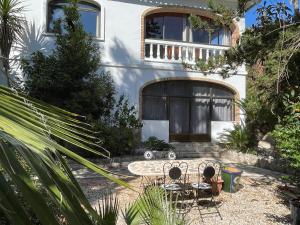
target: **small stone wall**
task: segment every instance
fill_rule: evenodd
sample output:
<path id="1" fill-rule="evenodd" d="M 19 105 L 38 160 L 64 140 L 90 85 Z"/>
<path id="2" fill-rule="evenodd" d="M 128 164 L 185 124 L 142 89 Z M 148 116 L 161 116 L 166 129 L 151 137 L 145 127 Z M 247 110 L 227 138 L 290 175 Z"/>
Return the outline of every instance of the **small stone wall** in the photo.
<path id="1" fill-rule="evenodd" d="M 262 156 L 258 155 L 250 154 L 234 151 L 231 151 L 228 150 L 221 152 L 221 159 L 224 159 L 229 160 L 234 163 L 236 163 L 255 166 L 280 172 L 284 173 L 288 173 L 290 171 L 289 170 L 286 165 L 287 165 L 286 161 L 283 159 L 277 159 L 271 156 Z"/>

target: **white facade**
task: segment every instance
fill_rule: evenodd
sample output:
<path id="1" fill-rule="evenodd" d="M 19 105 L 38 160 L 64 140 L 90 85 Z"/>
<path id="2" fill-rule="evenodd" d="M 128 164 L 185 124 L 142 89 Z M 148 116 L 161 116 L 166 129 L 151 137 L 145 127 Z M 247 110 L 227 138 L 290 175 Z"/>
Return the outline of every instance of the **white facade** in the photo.
<path id="1" fill-rule="evenodd" d="M 237 96 L 241 99 L 245 98 L 246 84 L 246 73 L 245 68 L 240 68 L 237 74 L 224 80 L 219 74 L 204 74 L 198 71 L 192 71 L 184 69 L 180 60 L 174 61 L 168 60 L 164 61 L 143 57 L 142 53 L 144 52 L 142 44 L 144 28 L 143 19 L 143 15 L 147 12 L 156 7 L 164 7 L 171 10 L 182 8 L 196 10 L 206 10 L 205 0 L 101 0 L 85 1 L 94 3 L 101 7 L 101 17 L 98 29 L 100 29 L 100 36 L 95 39 L 101 47 L 102 64 L 104 69 L 110 72 L 112 76 L 119 94 L 124 94 L 128 95 L 131 102 L 139 111 L 141 106 L 141 92 L 143 87 L 148 83 L 169 79 L 169 80 L 176 79 L 207 81 L 218 82 L 229 87 L 236 92 Z M 26 3 L 26 16 L 28 21 L 32 21 L 35 27 L 42 29 L 44 37 L 51 42 L 55 38 L 54 35 L 46 32 L 48 0 L 28 0 Z M 156 136 L 169 142 L 169 121 L 149 120 L 145 120 L 142 132 L 142 136 L 144 140 L 150 136 Z M 215 122 L 211 121 L 211 136 L 214 141 L 218 137 L 215 135 L 225 128 L 231 128 L 233 122 Z M 245 20 L 242 18 L 236 23 L 239 28 L 241 34 L 245 28 Z M 237 0 L 227 0 L 222 2 L 233 8 L 237 6 Z M 212 52 L 216 49 L 223 49 L 221 47 L 216 46 L 212 48 Z M 183 51 L 178 54 L 185 54 Z"/>

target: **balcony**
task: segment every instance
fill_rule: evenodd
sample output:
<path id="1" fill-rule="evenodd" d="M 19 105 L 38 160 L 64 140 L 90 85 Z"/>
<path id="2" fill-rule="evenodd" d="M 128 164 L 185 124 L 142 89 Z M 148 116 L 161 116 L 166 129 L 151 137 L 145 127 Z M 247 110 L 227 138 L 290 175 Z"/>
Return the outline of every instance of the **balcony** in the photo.
<path id="1" fill-rule="evenodd" d="M 201 59 L 208 63 L 209 58 L 224 55 L 224 52 L 230 48 L 227 46 L 221 46 L 205 44 L 190 43 L 184 42 L 172 41 L 149 39 L 145 39 L 145 55 L 144 59 L 147 61 L 159 62 L 178 63 L 183 63 L 194 64 Z"/>

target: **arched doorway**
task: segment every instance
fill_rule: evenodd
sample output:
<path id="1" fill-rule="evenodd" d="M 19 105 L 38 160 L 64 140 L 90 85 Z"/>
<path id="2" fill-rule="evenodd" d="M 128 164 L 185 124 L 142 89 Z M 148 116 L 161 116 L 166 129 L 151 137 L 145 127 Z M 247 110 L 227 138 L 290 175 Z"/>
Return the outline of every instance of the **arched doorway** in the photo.
<path id="1" fill-rule="evenodd" d="M 169 120 L 169 137 L 170 141 L 210 141 L 211 137 L 210 138 L 211 121 L 234 121 L 234 93 L 230 89 L 220 85 L 208 82 L 187 80 L 175 80 L 171 81 L 163 81 L 151 84 L 145 87 L 142 91 L 142 120 Z"/>

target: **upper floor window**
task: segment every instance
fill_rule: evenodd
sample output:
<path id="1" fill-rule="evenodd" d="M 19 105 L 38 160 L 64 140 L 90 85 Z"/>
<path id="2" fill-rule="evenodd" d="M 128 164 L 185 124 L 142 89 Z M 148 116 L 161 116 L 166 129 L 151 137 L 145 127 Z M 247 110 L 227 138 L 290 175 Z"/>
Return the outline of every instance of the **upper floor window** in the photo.
<path id="1" fill-rule="evenodd" d="M 145 34 L 146 38 L 180 41 L 195 43 L 209 44 L 216 45 L 230 45 L 230 41 L 231 35 L 230 29 L 226 27 L 215 27 L 211 29 L 193 29 L 189 23 L 188 16 L 187 14 L 179 13 L 155 13 L 157 14 L 152 14 L 146 17 L 146 27 Z M 203 19 L 211 20 L 207 18 L 203 18 Z"/>
<path id="2" fill-rule="evenodd" d="M 94 4 L 87 2 L 83 1 L 79 1 L 78 5 L 78 9 L 80 14 L 80 19 L 85 31 L 91 35 L 97 37 L 101 36 L 100 35 L 100 29 L 101 11 L 100 7 Z M 68 1 L 64 0 L 55 0 L 49 2 L 48 9 L 48 11 L 47 32 L 54 32 L 54 22 L 65 17 L 63 7 L 69 5 L 67 4 L 71 4 Z"/>

